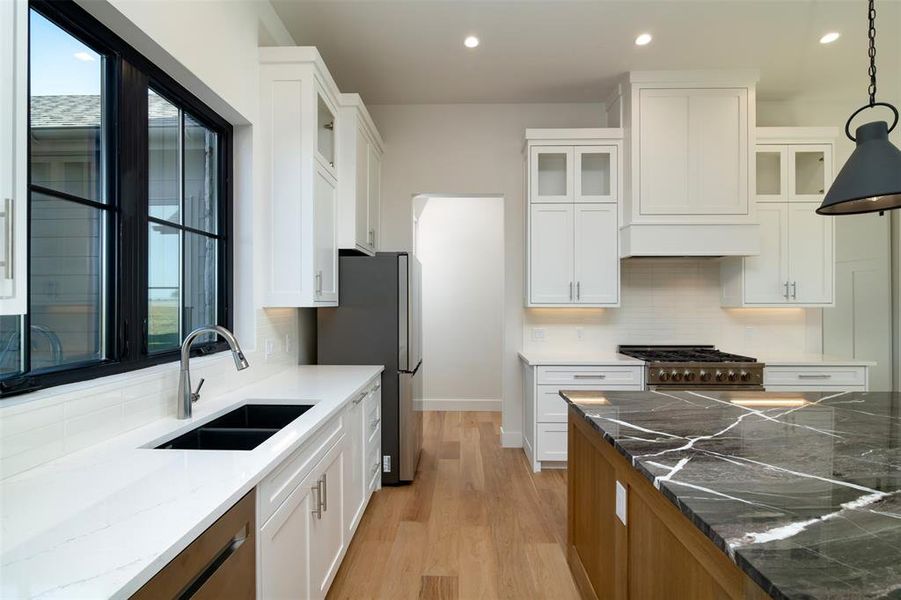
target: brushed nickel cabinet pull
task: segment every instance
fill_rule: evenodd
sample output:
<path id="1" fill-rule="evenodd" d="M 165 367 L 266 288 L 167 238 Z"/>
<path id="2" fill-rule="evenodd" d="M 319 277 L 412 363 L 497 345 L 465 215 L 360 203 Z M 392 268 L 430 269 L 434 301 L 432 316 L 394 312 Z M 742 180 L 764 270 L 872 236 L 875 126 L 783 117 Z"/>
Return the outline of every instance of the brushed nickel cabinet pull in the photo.
<path id="1" fill-rule="evenodd" d="M 321 485 L 322 483 L 321 478 L 315 486 L 311 487 L 312 492 L 315 496 L 314 501 L 314 507 L 311 512 L 316 518 L 321 520 L 322 516 L 322 501 L 321 503 L 322 490 Z"/>
<path id="2" fill-rule="evenodd" d="M 586 374 L 577 374 L 573 375 L 573 379 L 605 379 L 607 375 L 601 374 L 596 374 L 592 375 Z"/>
<path id="3" fill-rule="evenodd" d="M 789 285 L 790 285 L 788 281 L 787 280 L 784 284 L 784 293 L 783 295 L 786 300 L 788 300 L 790 296 L 789 291 Z"/>
<path id="4" fill-rule="evenodd" d="M 797 299 L 797 282 L 793 280 L 792 285 L 792 299 Z"/>
<path id="5" fill-rule="evenodd" d="M 320 488 L 321 508 L 324 512 L 328 510 L 328 498 L 327 479 L 327 475 L 328 474 L 324 473 L 321 478 L 320 483 Z"/>
<path id="6" fill-rule="evenodd" d="M 798 374 L 798 379 L 829 379 L 833 376 L 830 374 Z"/>
<path id="7" fill-rule="evenodd" d="M 580 300 L 580 282 L 579 280 L 576 284 L 576 299 L 579 300 Z"/>

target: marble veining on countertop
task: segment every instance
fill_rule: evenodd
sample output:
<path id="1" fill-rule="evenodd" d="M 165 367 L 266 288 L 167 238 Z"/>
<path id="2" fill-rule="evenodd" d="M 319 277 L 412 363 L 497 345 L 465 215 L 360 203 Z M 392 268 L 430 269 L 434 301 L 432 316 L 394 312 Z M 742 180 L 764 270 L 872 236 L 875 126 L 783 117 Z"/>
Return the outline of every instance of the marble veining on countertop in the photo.
<path id="1" fill-rule="evenodd" d="M 524 350 L 519 352 L 520 359 L 529 366 L 642 366 L 646 363 L 642 360 L 614 352 L 605 353 L 595 352 L 582 352 L 578 353 L 566 352 L 540 351 Z"/>
<path id="2" fill-rule="evenodd" d="M 592 426 L 762 588 L 776 598 L 901 598 L 901 393 L 647 392 L 639 392 L 561 393 Z"/>
<path id="3" fill-rule="evenodd" d="M 126 598 L 132 594 L 312 435 L 383 370 L 378 366 L 298 366 L 220 397 L 203 397 L 195 406 L 192 420 L 167 418 L 6 479 L 0 484 L 0 598 Z M 246 403 L 313 404 L 312 408 L 252 451 L 155 450 L 151 447 Z"/>

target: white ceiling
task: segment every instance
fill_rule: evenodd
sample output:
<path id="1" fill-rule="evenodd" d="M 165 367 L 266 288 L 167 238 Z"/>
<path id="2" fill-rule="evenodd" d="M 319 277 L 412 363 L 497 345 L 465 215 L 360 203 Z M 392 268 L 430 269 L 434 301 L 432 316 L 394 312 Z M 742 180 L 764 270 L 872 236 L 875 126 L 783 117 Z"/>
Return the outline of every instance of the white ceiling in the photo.
<path id="1" fill-rule="evenodd" d="M 753 67 L 762 70 L 757 94 L 763 99 L 783 99 L 803 95 L 845 97 L 863 102 L 866 97 L 866 4 L 864 0 L 728 0 L 486 1 L 383 0 L 349 1 L 270 0 L 298 44 L 317 45 L 342 91 L 358 91 L 369 104 L 501 102 L 582 102 L 603 101 L 617 76 L 632 69 L 661 69 Z M 878 60 L 882 86 L 896 96 L 901 88 L 901 1 L 877 0 Z M 818 43 L 822 33 L 835 30 L 843 35 L 837 42 L 825 46 Z M 637 33 L 651 32 L 655 40 L 645 48 L 633 45 Z M 482 44 L 475 50 L 464 49 L 463 38 L 470 34 L 478 35 Z"/>

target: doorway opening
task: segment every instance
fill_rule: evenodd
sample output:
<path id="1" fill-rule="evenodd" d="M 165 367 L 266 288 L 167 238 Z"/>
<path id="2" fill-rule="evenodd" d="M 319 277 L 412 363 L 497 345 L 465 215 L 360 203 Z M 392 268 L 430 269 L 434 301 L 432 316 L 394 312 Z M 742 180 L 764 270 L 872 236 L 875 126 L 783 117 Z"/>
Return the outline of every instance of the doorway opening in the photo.
<path id="1" fill-rule="evenodd" d="M 424 371 L 422 410 L 481 410 L 500 411 L 502 406 L 505 286 L 504 245 L 504 200 L 502 196 L 491 196 L 422 194 L 415 197 L 413 203 L 413 251 L 422 266 L 422 350 Z"/>

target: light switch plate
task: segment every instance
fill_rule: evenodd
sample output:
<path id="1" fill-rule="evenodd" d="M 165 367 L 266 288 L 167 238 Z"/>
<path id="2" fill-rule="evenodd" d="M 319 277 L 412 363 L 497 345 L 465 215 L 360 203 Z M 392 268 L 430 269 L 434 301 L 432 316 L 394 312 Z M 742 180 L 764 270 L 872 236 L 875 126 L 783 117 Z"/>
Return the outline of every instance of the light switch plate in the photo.
<path id="1" fill-rule="evenodd" d="M 531 335 L 532 341 L 545 341 L 545 328 L 532 328 Z"/>
<path id="2" fill-rule="evenodd" d="M 623 525 L 627 525 L 627 489 L 618 481 L 616 481 L 616 514 Z"/>

